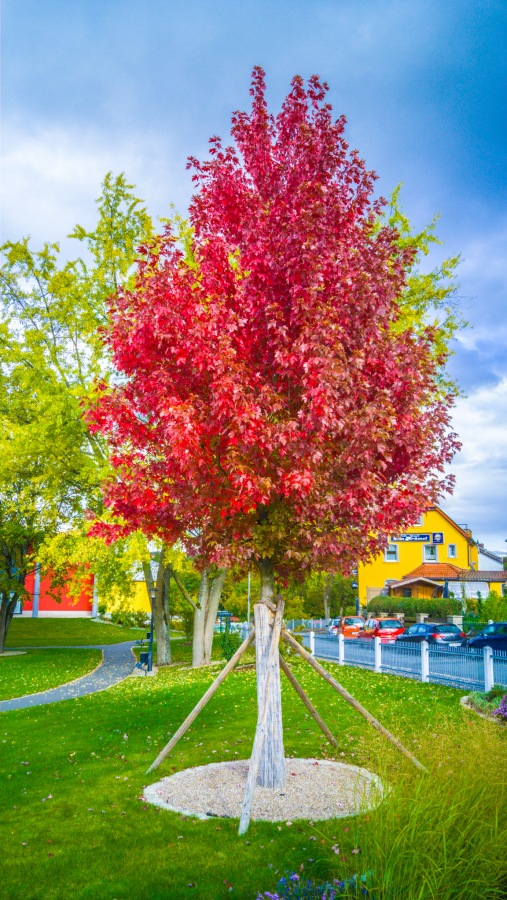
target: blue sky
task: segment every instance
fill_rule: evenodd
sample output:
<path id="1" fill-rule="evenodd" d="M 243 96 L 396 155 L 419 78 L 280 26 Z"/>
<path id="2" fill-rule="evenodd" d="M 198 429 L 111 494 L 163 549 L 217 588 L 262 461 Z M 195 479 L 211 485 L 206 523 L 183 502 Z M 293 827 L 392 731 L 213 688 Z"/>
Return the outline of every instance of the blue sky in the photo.
<path id="1" fill-rule="evenodd" d="M 455 494 L 443 503 L 446 510 L 492 549 L 507 548 L 507 195 L 505 172 L 507 137 L 507 4 L 502 0 L 326 0 L 243 0 L 149 0 L 3 0 L 3 186 L 2 239 L 31 234 L 34 244 L 63 238 L 77 222 L 91 226 L 101 180 L 107 170 L 125 171 L 154 215 L 166 215 L 171 202 L 184 215 L 192 191 L 185 165 L 187 155 L 205 156 L 210 135 L 228 136 L 231 111 L 248 106 L 250 71 L 257 63 L 266 68 L 270 106 L 276 112 L 294 74 L 319 74 L 330 84 L 330 100 L 337 115 L 348 116 L 348 140 L 379 175 L 379 191 L 386 194 L 403 181 L 402 203 L 414 226 L 421 226 L 440 213 L 438 232 L 444 243 L 430 262 L 461 252 L 460 295 L 463 312 L 473 326 L 457 339 L 452 369 L 466 395 L 457 403 L 455 423 L 464 447 L 452 466 L 458 479 Z"/>

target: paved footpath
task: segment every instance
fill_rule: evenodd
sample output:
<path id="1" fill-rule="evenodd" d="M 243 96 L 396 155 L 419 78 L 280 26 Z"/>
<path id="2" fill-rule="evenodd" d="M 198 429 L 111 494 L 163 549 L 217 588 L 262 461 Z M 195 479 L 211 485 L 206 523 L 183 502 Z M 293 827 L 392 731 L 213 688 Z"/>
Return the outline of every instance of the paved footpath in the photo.
<path id="1" fill-rule="evenodd" d="M 95 671 L 74 681 L 46 691 L 0 702 L 0 712 L 4 712 L 38 706 L 84 696 L 104 690 L 122 681 L 132 673 L 135 661 L 132 650 L 136 642 L 129 642 L 106 645 L 87 645 L 87 647 L 71 647 L 67 649 L 101 649 L 103 654 L 103 662 Z M 58 648 L 44 647 L 44 648 L 28 647 L 24 650 L 40 649 L 49 650 Z"/>

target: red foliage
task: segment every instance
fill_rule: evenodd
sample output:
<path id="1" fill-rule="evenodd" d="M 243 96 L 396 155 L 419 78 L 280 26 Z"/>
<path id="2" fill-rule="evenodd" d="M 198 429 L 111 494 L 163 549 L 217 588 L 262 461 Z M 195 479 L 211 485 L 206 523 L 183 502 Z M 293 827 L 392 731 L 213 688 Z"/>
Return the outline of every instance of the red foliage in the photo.
<path id="1" fill-rule="evenodd" d="M 276 119 L 267 112 L 262 69 L 253 73 L 251 114 L 236 112 L 231 123 L 235 147 L 225 147 L 213 137 L 208 162 L 191 161 L 198 190 L 190 206 L 194 261 L 188 259 L 169 229 L 152 247 L 143 248 L 134 291 L 120 291 L 112 302 L 110 340 L 117 369 L 126 376 L 123 384 L 104 396 L 92 419 L 110 441 L 117 478 L 107 489 L 107 504 L 133 528 L 171 540 L 182 533 L 205 558 L 225 564 L 255 557 L 272 557 L 280 575 L 310 567 L 342 569 L 382 547 L 383 535 L 406 526 L 453 481 L 442 477 L 443 467 L 456 450 L 455 436 L 448 433 L 450 399 L 437 396 L 430 329 L 423 339 L 392 330 L 410 256 L 397 248 L 395 232 L 377 226 L 380 203 L 372 200 L 374 176 L 344 140 L 344 118 L 334 121 L 325 97 L 326 87 L 314 76 L 306 87 L 298 76 Z"/>

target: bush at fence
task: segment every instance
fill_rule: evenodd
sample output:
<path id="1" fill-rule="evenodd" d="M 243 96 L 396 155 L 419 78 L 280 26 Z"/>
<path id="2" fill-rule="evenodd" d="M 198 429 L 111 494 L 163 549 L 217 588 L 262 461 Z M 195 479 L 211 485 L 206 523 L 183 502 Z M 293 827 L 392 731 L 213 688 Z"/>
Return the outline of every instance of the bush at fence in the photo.
<path id="1" fill-rule="evenodd" d="M 112 624 L 130 627 L 136 627 L 141 628 L 145 627 L 148 616 L 147 612 L 136 610 L 132 610 L 127 603 L 117 603 L 110 611 L 110 620 Z M 101 611 L 101 604 L 98 611 Z"/>
<path id="2" fill-rule="evenodd" d="M 415 618 L 416 613 L 426 613 L 433 617 L 444 618 L 449 615 L 461 614 L 461 605 L 458 600 L 450 598 L 419 598 L 415 597 L 405 598 L 390 596 L 377 596 L 370 601 L 367 608 L 368 615 L 375 615 L 381 613 L 392 615 L 403 613 L 410 618 Z"/>

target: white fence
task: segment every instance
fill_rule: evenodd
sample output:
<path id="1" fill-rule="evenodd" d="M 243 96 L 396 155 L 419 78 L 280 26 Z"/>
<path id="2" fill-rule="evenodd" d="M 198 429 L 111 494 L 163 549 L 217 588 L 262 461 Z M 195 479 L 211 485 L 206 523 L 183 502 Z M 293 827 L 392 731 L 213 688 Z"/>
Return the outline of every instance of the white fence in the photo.
<path id="1" fill-rule="evenodd" d="M 384 643 L 378 638 L 368 640 L 346 639 L 341 635 L 316 634 L 312 631 L 303 634 L 303 645 L 318 657 L 334 661 L 342 665 L 358 666 L 380 672 L 395 674 L 427 682 L 441 683 L 458 689 L 488 691 L 496 684 L 507 686 L 507 651 L 493 651 L 488 646 L 482 649 L 442 646 L 426 643 Z"/>

